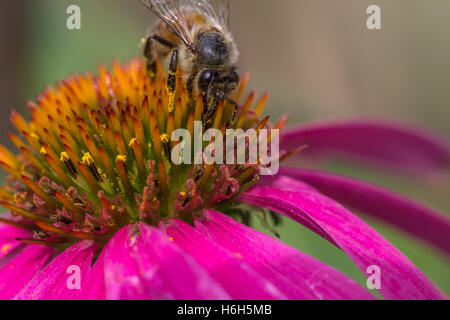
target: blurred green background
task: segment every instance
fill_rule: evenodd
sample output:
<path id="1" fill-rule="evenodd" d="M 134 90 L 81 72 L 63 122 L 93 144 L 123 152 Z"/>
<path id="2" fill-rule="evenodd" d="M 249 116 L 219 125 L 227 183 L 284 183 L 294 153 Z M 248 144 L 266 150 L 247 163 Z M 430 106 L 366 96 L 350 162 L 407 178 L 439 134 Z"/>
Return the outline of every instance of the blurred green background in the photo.
<path id="1" fill-rule="evenodd" d="M 232 29 L 241 51 L 240 71 L 252 71 L 251 87 L 257 88 L 259 93 L 269 89 L 271 96 L 268 111 L 274 119 L 287 112 L 292 123 L 323 119 L 357 116 L 388 117 L 412 122 L 432 128 L 445 137 L 450 137 L 450 4 L 448 0 L 392 0 L 388 1 L 342 0 L 249 0 L 232 2 Z M 0 143 L 10 146 L 7 135 L 12 129 L 8 121 L 10 109 L 14 108 L 26 113 L 25 102 L 36 98 L 45 87 L 71 74 L 95 70 L 100 62 L 110 63 L 114 58 L 123 61 L 140 54 L 137 44 L 155 18 L 135 0 L 6 0 L 0 2 Z M 372 181 L 408 195 L 450 215 L 450 175 L 438 182 L 432 183 L 330 161 L 327 169 Z M 450 296 L 450 259 L 427 245 L 380 222 L 368 219 L 370 223 L 409 257 L 422 270 Z M 344 254 L 301 226 L 286 221 L 280 229 L 282 240 L 334 266 L 365 285 L 364 277 Z M 382 9 L 382 30 L 371 31 L 366 28 L 366 8 L 375 2 Z M 82 29 L 71 31 L 66 28 L 66 8 L 74 3 L 81 7 Z"/>

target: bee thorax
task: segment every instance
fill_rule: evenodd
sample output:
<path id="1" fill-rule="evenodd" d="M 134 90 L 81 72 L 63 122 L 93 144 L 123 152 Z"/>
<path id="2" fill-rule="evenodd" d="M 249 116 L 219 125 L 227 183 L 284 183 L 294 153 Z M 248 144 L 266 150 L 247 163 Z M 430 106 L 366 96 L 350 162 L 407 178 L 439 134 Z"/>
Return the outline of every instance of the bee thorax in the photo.
<path id="1" fill-rule="evenodd" d="M 226 64 L 228 60 L 229 56 L 229 51 L 228 45 L 224 37 L 220 33 L 216 32 L 210 32 L 210 33 L 199 34 L 196 48 L 197 58 L 197 62 L 199 65 L 210 66 L 218 66 Z"/>

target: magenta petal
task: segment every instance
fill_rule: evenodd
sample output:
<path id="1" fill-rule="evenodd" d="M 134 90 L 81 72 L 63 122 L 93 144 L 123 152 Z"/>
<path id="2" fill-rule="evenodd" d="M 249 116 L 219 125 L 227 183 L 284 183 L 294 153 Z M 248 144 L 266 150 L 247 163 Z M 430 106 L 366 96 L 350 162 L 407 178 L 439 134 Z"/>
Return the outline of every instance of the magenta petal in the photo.
<path id="1" fill-rule="evenodd" d="M 256 187 L 240 196 L 240 200 L 245 203 L 264 207 L 284 215 L 308 227 L 308 222 L 313 221 L 332 239 L 334 243 L 346 253 L 360 269 L 365 274 L 370 266 L 377 266 L 381 271 L 382 282 L 380 292 L 386 299 L 441 299 L 445 298 L 441 293 L 404 255 L 385 239 L 369 226 L 355 215 L 338 203 L 316 192 L 301 190 L 296 192 L 277 189 L 270 187 Z"/>
<path id="2" fill-rule="evenodd" d="M 307 170 L 295 168 L 288 168 L 284 167 L 280 169 L 280 174 L 301 180 L 320 190 L 320 192 L 332 198 L 341 203 L 401 228 L 415 236 L 425 240 L 448 253 L 450 253 L 450 220 L 443 215 L 416 202 L 394 192 L 362 181 L 337 175 L 314 170 Z M 280 189 L 284 189 L 289 186 L 284 180 L 276 184 Z"/>
<path id="3" fill-rule="evenodd" d="M 104 265 L 105 258 L 104 258 L 106 250 L 102 250 L 100 255 L 91 269 L 89 273 L 87 282 L 85 287 L 82 292 L 80 299 L 85 300 L 106 300 L 107 295 L 106 294 L 105 278 Z"/>
<path id="4" fill-rule="evenodd" d="M 52 248 L 45 247 L 34 245 L 30 245 L 15 257 L 4 267 L 0 270 L 0 300 L 8 300 L 14 298 L 15 296 L 42 267 L 43 268 L 56 251 Z"/>
<path id="5" fill-rule="evenodd" d="M 450 165 L 450 143 L 439 137 L 425 130 L 400 124 L 390 121 L 362 120 L 348 120 L 339 122 L 319 123 L 287 130 L 281 134 L 280 147 L 285 150 L 291 150 L 303 145 L 308 145 L 307 149 L 302 152 L 302 156 L 326 156 L 332 154 L 347 156 L 391 167 L 401 170 L 418 173 L 425 173 L 443 169 Z"/>
<path id="6" fill-rule="evenodd" d="M 170 219 L 161 224 L 161 228 L 172 238 L 174 242 L 190 255 L 203 267 L 208 271 L 211 275 L 230 295 L 233 299 L 244 300 L 262 300 L 287 299 L 273 284 L 254 270 L 235 252 L 230 251 L 220 246 L 209 238 L 199 232 L 191 226 L 184 222 L 176 219 Z"/>
<path id="7" fill-rule="evenodd" d="M 0 224 L 0 260 L 8 255 L 24 244 L 21 242 L 16 240 L 16 238 L 24 238 L 30 235 L 30 232 L 24 229 L 12 226 Z"/>
<path id="8" fill-rule="evenodd" d="M 216 211 L 209 210 L 204 212 L 204 218 L 199 218 L 196 223 L 198 229 L 228 251 L 235 253 L 257 272 L 277 286 L 279 290 L 290 299 L 373 299 L 374 297 L 366 290 L 349 278 L 331 267 L 267 235 L 245 226 L 230 218 Z"/>
<path id="9" fill-rule="evenodd" d="M 197 299 L 228 299 L 229 297 L 220 285 L 216 283 L 206 271 L 196 263 L 194 259 L 181 250 L 178 246 L 171 242 L 168 237 L 159 230 L 143 223 L 130 225 L 123 228 L 112 238 L 104 249 L 104 253 L 97 263 L 104 264 L 104 274 L 98 273 L 99 278 L 90 281 L 104 281 L 107 299 Z M 101 288 L 96 288 L 97 292 L 101 292 Z"/>
<path id="10" fill-rule="evenodd" d="M 268 175 L 261 177 L 257 185 L 273 186 L 285 190 L 289 190 L 294 191 L 301 190 L 317 192 L 319 191 L 311 185 L 301 181 L 302 180 L 295 180 L 290 178 L 288 174 L 284 175 L 283 173 L 286 167 L 280 167 L 279 172 L 276 176 L 272 176 Z"/>
<path id="11" fill-rule="evenodd" d="M 67 249 L 61 253 L 33 278 L 17 295 L 14 299 L 21 300 L 74 300 L 79 299 L 83 289 L 85 287 L 87 278 L 91 265 L 93 256 L 96 246 L 94 242 L 85 240 L 77 243 Z"/>

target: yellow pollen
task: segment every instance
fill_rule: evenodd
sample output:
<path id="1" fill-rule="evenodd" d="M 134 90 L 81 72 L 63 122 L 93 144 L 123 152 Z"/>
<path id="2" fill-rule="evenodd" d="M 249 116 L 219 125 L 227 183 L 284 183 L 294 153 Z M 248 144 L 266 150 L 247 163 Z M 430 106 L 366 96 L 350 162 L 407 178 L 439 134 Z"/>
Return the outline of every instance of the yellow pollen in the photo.
<path id="1" fill-rule="evenodd" d="M 116 208 L 116 206 L 115 205 L 111 205 L 111 210 L 115 210 Z"/>
<path id="2" fill-rule="evenodd" d="M 242 254 L 238 253 L 235 254 L 237 258 L 242 259 L 243 258 Z"/>
<path id="3" fill-rule="evenodd" d="M 33 133 L 31 133 L 30 136 L 35 139 L 38 140 L 39 140 L 39 136 L 37 134 Z"/>
<path id="4" fill-rule="evenodd" d="M 18 203 L 22 202 L 25 198 L 25 196 L 23 194 L 17 193 L 14 196 L 14 200 L 17 204 Z"/>
<path id="5" fill-rule="evenodd" d="M 174 242 L 174 238 L 173 237 L 169 237 L 169 241 L 172 242 Z"/>
<path id="6" fill-rule="evenodd" d="M 129 143 L 129 146 L 130 148 L 133 147 L 137 140 L 136 138 L 132 138 Z"/>
<path id="7" fill-rule="evenodd" d="M 70 160 L 69 155 L 68 156 L 67 152 L 62 152 L 60 155 L 60 160 L 61 162 L 65 162 Z"/>
<path id="8" fill-rule="evenodd" d="M 94 164 L 94 160 L 89 152 L 88 152 L 84 154 L 82 158 L 82 164 L 89 166 L 93 164 Z"/>
<path id="9" fill-rule="evenodd" d="M 116 157 L 116 161 L 119 161 L 124 163 L 127 162 L 127 156 L 125 155 L 119 155 Z"/>
<path id="10" fill-rule="evenodd" d="M 107 177 L 106 173 L 105 173 L 99 168 L 97 168 L 97 171 L 100 176 L 106 179 Z"/>
<path id="11" fill-rule="evenodd" d="M 1 253 L 5 255 L 8 254 L 10 249 L 12 245 L 10 244 L 4 244 L 1 248 Z"/>
<path id="12" fill-rule="evenodd" d="M 161 137 L 161 142 L 164 143 L 168 143 L 170 140 L 169 136 L 166 134 L 162 134 Z"/>
<path id="13" fill-rule="evenodd" d="M 184 192 L 180 192 L 181 196 L 185 197 L 184 196 L 187 194 Z"/>
<path id="14" fill-rule="evenodd" d="M 42 145 L 42 148 L 40 150 L 40 154 L 45 155 L 47 154 L 46 150 Z"/>

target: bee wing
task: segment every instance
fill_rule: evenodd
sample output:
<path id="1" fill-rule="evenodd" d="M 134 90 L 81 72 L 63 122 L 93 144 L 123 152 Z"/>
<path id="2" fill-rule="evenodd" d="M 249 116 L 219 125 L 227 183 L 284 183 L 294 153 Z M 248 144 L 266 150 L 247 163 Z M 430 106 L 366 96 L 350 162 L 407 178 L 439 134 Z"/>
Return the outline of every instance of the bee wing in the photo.
<path id="1" fill-rule="evenodd" d="M 186 45 L 191 48 L 193 47 L 193 40 L 187 25 L 182 9 L 189 0 L 140 0 L 147 8 L 155 14 L 166 23 L 177 36 L 181 38 Z"/>
<path id="2" fill-rule="evenodd" d="M 187 7 L 194 11 L 198 12 L 210 18 L 214 22 L 221 26 L 226 30 L 230 29 L 229 28 L 229 18 L 230 4 L 229 0 L 186 0 L 178 2 L 185 3 Z"/>

